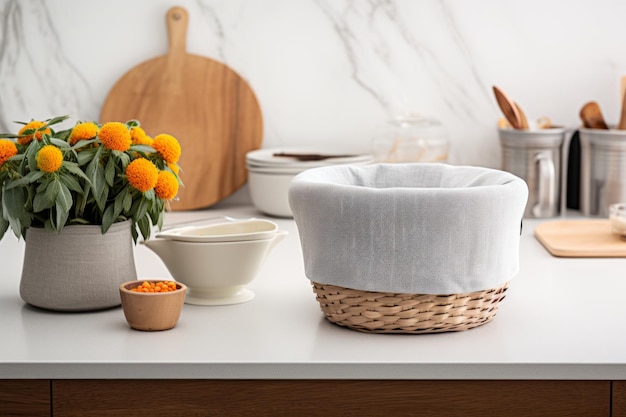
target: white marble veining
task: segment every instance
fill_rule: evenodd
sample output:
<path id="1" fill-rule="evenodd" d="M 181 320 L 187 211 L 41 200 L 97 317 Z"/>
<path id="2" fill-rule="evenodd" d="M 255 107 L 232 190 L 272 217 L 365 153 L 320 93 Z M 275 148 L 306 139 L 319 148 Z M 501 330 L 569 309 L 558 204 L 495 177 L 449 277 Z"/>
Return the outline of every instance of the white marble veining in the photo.
<path id="1" fill-rule="evenodd" d="M 579 126 L 578 111 L 587 100 L 598 100 L 610 124 L 618 121 L 620 77 L 626 73 L 626 55 L 621 53 L 626 37 L 622 16 L 626 15 L 626 3 L 616 0 L 577 0 L 573 1 L 457 0 L 259 0 L 109 0 L 105 2 L 72 0 L 0 0 L 0 132 L 17 130 L 12 121 L 71 114 L 80 119 L 97 119 L 106 95 L 116 80 L 138 63 L 167 52 L 166 10 L 178 4 L 190 12 L 187 51 L 224 62 L 248 80 L 260 100 L 265 122 L 264 146 L 323 144 L 330 147 L 337 145 L 357 151 L 368 150 L 375 133 L 391 116 L 411 110 L 441 119 L 450 131 L 451 163 L 499 167 L 501 159 L 495 124 L 500 114 L 490 87 L 497 84 L 522 105 L 530 119 L 546 115 L 559 124 L 572 127 Z"/>

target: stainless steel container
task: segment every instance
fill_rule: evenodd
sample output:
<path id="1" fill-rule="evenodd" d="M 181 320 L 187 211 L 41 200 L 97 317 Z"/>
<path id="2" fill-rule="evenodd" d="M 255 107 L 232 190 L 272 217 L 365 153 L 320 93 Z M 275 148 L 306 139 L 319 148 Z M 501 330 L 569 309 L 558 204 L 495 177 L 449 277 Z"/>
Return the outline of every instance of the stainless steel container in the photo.
<path id="1" fill-rule="evenodd" d="M 580 128 L 581 157 L 581 180 L 580 207 L 583 215 L 590 216 L 608 217 L 610 204 L 626 202 L 626 131 L 614 130 L 586 129 Z"/>
<path id="2" fill-rule="evenodd" d="M 529 194 L 528 200 L 525 210 L 524 217 L 531 217 L 540 218 L 557 216 L 561 211 L 564 198 L 563 194 L 564 148 L 569 136 L 567 130 L 563 128 L 532 130 L 499 129 L 499 135 L 502 153 L 502 169 L 511 173 L 525 180 L 528 186 Z"/>

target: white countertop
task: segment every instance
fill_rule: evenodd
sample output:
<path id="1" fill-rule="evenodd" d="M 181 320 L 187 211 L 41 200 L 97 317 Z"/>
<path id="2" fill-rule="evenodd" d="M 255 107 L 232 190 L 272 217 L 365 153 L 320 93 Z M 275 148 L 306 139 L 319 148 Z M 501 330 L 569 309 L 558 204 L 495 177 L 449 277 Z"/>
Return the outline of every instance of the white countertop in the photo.
<path id="1" fill-rule="evenodd" d="M 273 219 L 290 234 L 270 254 L 250 288 L 257 296 L 245 304 L 216 307 L 185 305 L 177 328 L 162 332 L 142 332 L 129 329 L 120 307 L 99 312 L 81 313 L 55 313 L 28 307 L 18 296 L 24 246 L 8 233 L 0 243 L 0 259 L 2 282 L 0 289 L 0 379 L 25 378 L 133 378 L 334 379 L 626 379 L 626 259 L 569 259 L 552 257 L 533 236 L 534 227 L 541 221 L 525 219 L 521 248 L 521 271 L 513 280 L 496 318 L 490 323 L 468 331 L 427 335 L 392 335 L 363 333 L 333 325 L 324 318 L 304 272 L 297 230 L 293 220 Z M 249 206 L 228 206 L 217 210 L 168 213 L 167 223 L 226 215 L 237 217 L 265 217 Z M 158 257 L 141 244 L 134 249 L 139 278 L 170 278 L 169 273 Z"/>

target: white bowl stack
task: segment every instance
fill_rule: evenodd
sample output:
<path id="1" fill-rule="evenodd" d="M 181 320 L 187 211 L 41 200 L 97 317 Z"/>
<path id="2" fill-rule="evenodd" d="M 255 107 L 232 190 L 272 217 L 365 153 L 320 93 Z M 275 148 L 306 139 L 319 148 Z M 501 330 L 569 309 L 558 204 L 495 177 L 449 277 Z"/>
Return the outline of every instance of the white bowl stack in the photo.
<path id="1" fill-rule="evenodd" d="M 373 157 L 369 154 L 353 155 L 325 150 L 299 149 L 261 149 L 246 153 L 246 163 L 248 171 L 248 182 L 251 199 L 256 208 L 262 212 L 272 216 L 289 218 L 293 217 L 288 200 L 288 189 L 292 179 L 298 174 L 310 168 L 335 165 L 365 165 L 373 162 Z M 277 156 L 277 154 L 318 155 L 333 155 L 333 157 L 317 160 L 301 160 L 295 157 Z"/>

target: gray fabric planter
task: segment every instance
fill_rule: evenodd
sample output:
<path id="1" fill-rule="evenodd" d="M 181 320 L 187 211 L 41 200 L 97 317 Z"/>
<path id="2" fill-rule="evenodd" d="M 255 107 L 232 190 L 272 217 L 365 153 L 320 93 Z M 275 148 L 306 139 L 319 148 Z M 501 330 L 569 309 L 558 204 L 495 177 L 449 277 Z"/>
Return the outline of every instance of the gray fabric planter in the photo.
<path id="1" fill-rule="evenodd" d="M 528 194 L 527 185 L 523 180 L 507 172 L 485 168 L 439 164 L 379 164 L 367 166 L 335 166 L 308 170 L 295 177 L 290 186 L 289 200 L 300 235 L 306 275 L 311 281 L 360 290 L 386 292 L 432 294 L 458 294 L 499 287 L 515 276 L 519 268 L 519 250 L 520 228 Z"/>
<path id="2" fill-rule="evenodd" d="M 20 296 L 27 303 L 40 308 L 62 311 L 82 311 L 103 309 L 120 305 L 119 285 L 127 281 L 136 280 L 137 276 L 134 259 L 134 251 L 130 221 L 114 223 L 106 234 L 102 235 L 100 225 L 74 225 L 63 228 L 60 233 L 52 232 L 39 228 L 28 228 L 25 239 L 25 253 L 20 288 Z"/>

